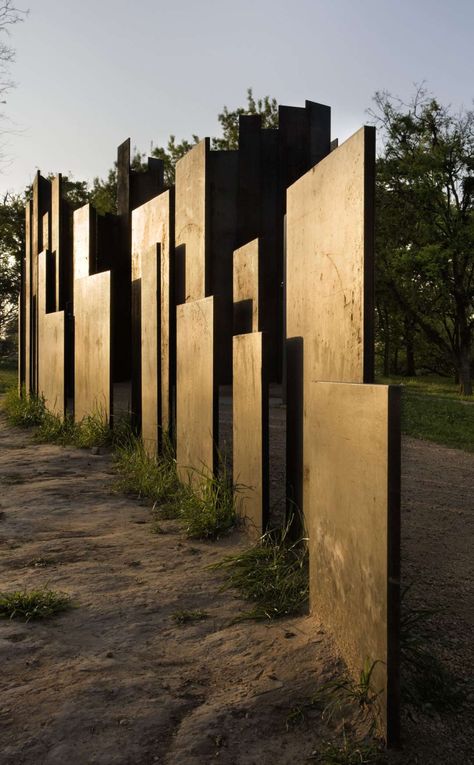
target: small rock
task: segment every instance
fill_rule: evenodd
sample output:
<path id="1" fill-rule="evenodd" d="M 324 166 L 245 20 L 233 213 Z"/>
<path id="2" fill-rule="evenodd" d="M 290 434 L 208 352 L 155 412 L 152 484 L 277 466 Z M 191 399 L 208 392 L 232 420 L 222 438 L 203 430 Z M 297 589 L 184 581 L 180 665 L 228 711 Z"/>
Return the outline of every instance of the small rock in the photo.
<path id="1" fill-rule="evenodd" d="M 112 658 L 114 655 L 112 651 L 107 651 L 106 653 L 106 657 L 108 658 Z"/>
<path id="2" fill-rule="evenodd" d="M 285 632 L 284 637 L 288 639 L 295 637 L 296 633 L 290 631 L 286 631 L 288 632 Z"/>
<path id="3" fill-rule="evenodd" d="M 96 446 L 95 446 L 91 448 L 91 454 L 96 455 L 97 455 L 101 454 L 101 450 L 100 447 Z"/>

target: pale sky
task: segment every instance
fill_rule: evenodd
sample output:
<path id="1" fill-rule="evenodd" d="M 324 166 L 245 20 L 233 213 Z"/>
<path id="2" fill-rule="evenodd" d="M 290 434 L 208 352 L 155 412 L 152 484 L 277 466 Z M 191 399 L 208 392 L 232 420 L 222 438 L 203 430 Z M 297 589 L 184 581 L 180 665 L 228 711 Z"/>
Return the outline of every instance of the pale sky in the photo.
<path id="1" fill-rule="evenodd" d="M 196 133 L 202 137 L 218 133 L 217 115 L 225 103 L 230 109 L 245 104 L 247 87 L 253 86 L 255 96 L 272 95 L 282 104 L 303 106 L 306 98 L 332 106 L 332 133 L 342 141 L 368 120 L 366 113 L 375 91 L 385 89 L 407 100 L 414 91 L 414 84 L 424 81 L 442 103 L 471 108 L 474 95 L 474 0 L 331 0 L 89 0 L 25 0 L 17 5 L 31 9 L 25 22 L 12 28 L 9 42 L 16 50 L 16 60 L 10 71 L 16 86 L 7 97 L 0 126 L 3 159 L 0 168 L 0 192 L 22 190 L 37 170 L 68 174 L 79 180 L 105 175 L 115 158 L 117 145 L 128 137 L 141 151 L 166 141 L 171 132 L 179 139 Z"/>

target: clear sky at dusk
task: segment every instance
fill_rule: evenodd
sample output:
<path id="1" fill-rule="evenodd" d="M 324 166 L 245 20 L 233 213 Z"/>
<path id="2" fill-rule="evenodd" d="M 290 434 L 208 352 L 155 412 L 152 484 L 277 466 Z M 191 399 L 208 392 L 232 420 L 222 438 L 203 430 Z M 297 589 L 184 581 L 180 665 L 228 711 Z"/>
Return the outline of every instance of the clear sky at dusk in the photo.
<path id="1" fill-rule="evenodd" d="M 287 105 L 303 105 L 306 98 L 333 106 L 333 136 L 343 140 L 369 119 L 365 113 L 376 90 L 385 89 L 407 99 L 422 80 L 442 102 L 470 108 L 474 94 L 474 0 L 327 0 L 134 0 L 24 0 L 31 11 L 25 22 L 12 28 L 10 42 L 17 54 L 10 73 L 17 86 L 7 97 L 2 124 L 3 159 L 0 177 L 0 191 L 23 189 L 39 166 L 43 173 L 62 172 L 82 180 L 105 174 L 115 159 L 116 146 L 128 136 L 141 151 L 166 141 L 171 132 L 179 139 L 197 132 L 201 137 L 218 134 L 217 114 L 225 103 L 230 109 L 245 104 L 247 86 L 253 86 L 255 97 L 268 94 Z"/>

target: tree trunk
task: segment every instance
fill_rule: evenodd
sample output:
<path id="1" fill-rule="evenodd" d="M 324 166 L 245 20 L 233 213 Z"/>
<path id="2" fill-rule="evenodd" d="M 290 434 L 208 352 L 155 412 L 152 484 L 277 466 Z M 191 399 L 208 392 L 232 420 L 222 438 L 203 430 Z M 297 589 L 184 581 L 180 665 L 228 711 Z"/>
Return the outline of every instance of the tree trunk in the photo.
<path id="1" fill-rule="evenodd" d="M 470 347 L 468 345 L 462 347 L 460 355 L 459 371 L 460 389 L 461 394 L 471 396 L 473 393 L 471 370 Z"/>
<path id="2" fill-rule="evenodd" d="M 407 318 L 405 318 L 404 325 L 405 332 L 406 366 L 406 376 L 411 377 L 415 377 L 416 375 L 414 346 L 414 332 L 413 323 Z"/>

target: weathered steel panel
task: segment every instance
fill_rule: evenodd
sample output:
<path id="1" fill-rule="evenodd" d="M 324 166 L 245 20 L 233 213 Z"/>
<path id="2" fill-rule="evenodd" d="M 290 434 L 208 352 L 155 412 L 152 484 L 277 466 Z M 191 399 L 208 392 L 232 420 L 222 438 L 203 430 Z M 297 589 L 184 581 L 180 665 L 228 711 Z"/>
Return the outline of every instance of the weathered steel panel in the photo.
<path id="1" fill-rule="evenodd" d="M 312 611 L 329 627 L 347 664 L 357 680 L 366 663 L 373 664 L 372 688 L 379 693 L 380 725 L 389 742 L 396 743 L 399 731 L 399 657 L 400 495 L 400 388 L 385 386 L 311 382 L 306 391 L 305 428 L 308 433 L 306 463 L 309 468 L 310 558 L 310 599 Z"/>
<path id="2" fill-rule="evenodd" d="M 44 251 L 39 254 L 38 263 L 38 395 L 44 397 L 45 404 L 48 410 L 62 418 L 65 412 L 66 403 L 65 380 L 65 318 L 64 311 L 48 312 L 51 305 L 55 301 L 54 266 L 54 254 Z"/>
<path id="3" fill-rule="evenodd" d="M 26 395 L 29 395 L 32 390 L 31 380 L 32 372 L 32 317 L 31 304 L 32 300 L 31 277 L 32 262 L 31 241 L 32 211 L 32 201 L 27 201 L 25 209 L 25 252 L 23 290 L 24 312 L 24 382 Z"/>
<path id="4" fill-rule="evenodd" d="M 201 300 L 179 305 L 177 309 L 177 398 L 176 409 L 177 461 L 180 478 L 184 481 L 190 480 L 198 486 L 200 481 L 200 473 L 214 473 L 216 466 L 216 446 L 218 442 L 217 424 L 217 389 L 215 375 L 215 332 L 216 310 L 215 299 L 211 297 Z"/>
<path id="5" fill-rule="evenodd" d="M 176 246 L 179 256 L 184 261 L 182 293 L 181 298 L 184 303 L 201 299 L 207 296 L 210 290 L 209 247 L 209 175 L 208 171 L 209 155 L 209 139 L 205 138 L 176 163 L 176 207 L 175 216 Z"/>
<path id="6" fill-rule="evenodd" d="M 87 204 L 73 212 L 73 272 L 74 280 L 85 278 L 93 273 L 93 253 L 95 246 L 93 233 L 94 229 L 95 212 L 91 204 Z"/>
<path id="7" fill-rule="evenodd" d="M 144 253 L 153 245 L 160 244 L 160 322 L 155 326 L 160 335 L 158 342 L 160 349 L 160 428 L 165 432 L 172 428 L 172 398 L 175 381 L 175 304 L 173 246 L 174 242 L 173 213 L 174 200 L 172 191 L 166 191 L 132 212 L 132 294 L 133 298 L 132 325 L 134 373 L 132 379 L 133 390 L 137 392 L 132 399 L 143 398 L 144 384 L 140 383 L 140 372 L 143 367 L 139 351 L 141 344 L 141 322 L 148 322 L 147 314 L 142 305 L 142 296 L 143 288 L 141 268 L 141 261 Z"/>
<path id="8" fill-rule="evenodd" d="M 261 328 L 259 322 L 259 240 L 256 239 L 234 251 L 233 272 L 234 331 L 235 335 L 251 332 L 258 332 Z"/>
<path id="9" fill-rule="evenodd" d="M 263 333 L 251 333 L 233 337 L 233 483 L 238 486 L 236 494 L 237 508 L 251 536 L 259 538 L 265 530 L 268 517 L 268 386 L 264 347 L 265 337 Z"/>
<path id="10" fill-rule="evenodd" d="M 161 311 L 160 246 L 159 244 L 142 251 L 140 257 L 141 291 L 141 403 L 142 425 L 142 439 L 147 452 L 154 455 L 157 451 L 159 440 L 159 430 L 161 418 L 161 390 L 160 337 Z"/>
<path id="11" fill-rule="evenodd" d="M 302 391 L 305 403 L 307 385 L 312 381 L 369 382 L 373 381 L 373 252 L 375 129 L 365 127 L 332 152 L 288 189 L 286 288 L 286 337 L 295 346 L 288 355 L 287 376 L 289 390 Z M 305 512 L 306 490 L 303 474 L 307 477 L 309 466 L 306 456 L 307 438 L 302 431 L 301 408 L 297 397 L 288 395 L 287 414 L 288 496 L 300 498 Z M 291 473 L 292 455 L 299 449 L 302 442 L 303 460 L 298 460 L 297 475 Z M 300 379 L 304 360 L 304 380 Z"/>
<path id="12" fill-rule="evenodd" d="M 111 389 L 111 272 L 104 272 L 92 276 L 76 279 L 74 283 L 75 351 L 74 375 L 75 379 L 74 394 L 74 414 L 77 421 L 88 415 L 98 414 L 105 419 L 110 420 L 112 398 Z"/>

